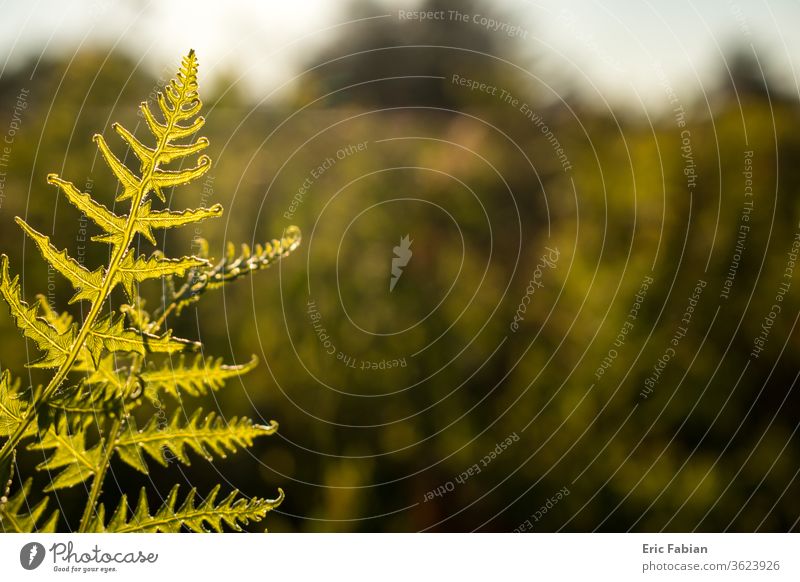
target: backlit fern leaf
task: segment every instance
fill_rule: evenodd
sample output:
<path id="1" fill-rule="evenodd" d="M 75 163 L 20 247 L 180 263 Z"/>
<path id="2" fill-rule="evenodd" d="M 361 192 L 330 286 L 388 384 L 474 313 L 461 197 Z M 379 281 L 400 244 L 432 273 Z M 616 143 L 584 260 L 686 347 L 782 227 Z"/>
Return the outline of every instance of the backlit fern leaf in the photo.
<path id="1" fill-rule="evenodd" d="M 210 390 L 217 390 L 223 387 L 226 380 L 243 375 L 256 367 L 258 363 L 257 357 L 253 356 L 249 363 L 238 365 L 224 365 L 222 358 L 206 360 L 199 354 L 190 365 L 182 354 L 176 363 L 168 359 L 160 368 L 155 368 L 143 371 L 140 376 L 145 385 L 145 390 L 152 395 L 162 391 L 176 398 L 180 397 L 181 391 L 191 396 L 198 396 L 206 394 Z"/>
<path id="2" fill-rule="evenodd" d="M 0 501 L 0 531 L 7 533 L 50 533 L 55 532 L 59 514 L 58 510 L 53 511 L 41 524 L 41 519 L 45 514 L 50 499 L 45 496 L 31 509 L 29 499 L 32 487 L 32 479 L 28 479 L 20 489 L 12 496 L 6 500 L 4 496 Z"/>
<path id="3" fill-rule="evenodd" d="M 82 300 L 96 301 L 101 288 L 104 277 L 103 269 L 99 268 L 91 272 L 69 256 L 66 250 L 59 250 L 50 244 L 49 237 L 42 235 L 32 228 L 23 220 L 18 218 L 17 222 L 23 230 L 33 241 L 49 264 L 57 271 L 70 281 L 76 290 L 75 295 L 70 299 L 70 303 Z"/>
<path id="4" fill-rule="evenodd" d="M 123 395 L 109 390 L 100 389 L 83 383 L 62 391 L 47 402 L 51 420 L 49 424 L 58 425 L 62 419 L 93 420 L 97 418 L 120 416 L 125 412 L 122 405 Z"/>
<path id="5" fill-rule="evenodd" d="M 21 399 L 20 389 L 21 383 L 19 378 L 12 382 L 10 371 L 6 370 L 0 374 L 0 436 L 6 436 L 12 433 L 24 419 L 24 412 L 27 407 L 27 403 Z"/>
<path id="6" fill-rule="evenodd" d="M 97 202 L 87 193 L 81 192 L 70 182 L 64 180 L 54 173 L 47 176 L 48 184 L 58 186 L 67 199 L 71 203 L 87 217 L 104 230 L 106 234 L 93 237 L 93 241 L 103 241 L 118 245 L 122 241 L 127 221 L 125 216 L 118 216 L 114 214 L 103 205 Z"/>
<path id="7" fill-rule="evenodd" d="M 29 306 L 21 297 L 20 292 L 19 277 L 10 278 L 7 257 L 3 254 L 0 258 L 0 293 L 7 304 L 17 326 L 25 336 L 34 341 L 39 349 L 44 353 L 41 358 L 28 365 L 36 367 L 51 368 L 60 366 L 66 361 L 74 340 L 74 331 L 70 328 L 61 334 L 39 315 L 38 301 L 33 306 Z"/>
<path id="8" fill-rule="evenodd" d="M 142 489 L 134 514 L 130 517 L 126 495 L 122 497 L 121 501 L 108 523 L 104 525 L 105 512 L 102 503 L 98 508 L 97 516 L 86 531 L 98 532 L 134 533 L 179 532 L 183 528 L 196 532 L 222 532 L 224 524 L 236 531 L 241 531 L 241 526 L 253 521 L 260 521 L 270 511 L 281 504 L 284 495 L 281 489 L 277 499 L 241 498 L 235 489 L 218 503 L 216 499 L 220 490 L 219 486 L 214 487 L 207 497 L 196 505 L 196 489 L 192 488 L 184 501 L 178 507 L 178 486 L 175 485 L 162 505 L 155 514 L 151 515 L 145 491 Z"/>
<path id="9" fill-rule="evenodd" d="M 221 260 L 206 268 L 194 270 L 180 289 L 173 293 L 171 306 L 178 314 L 186 307 L 197 301 L 205 291 L 215 289 L 258 270 L 267 268 L 296 249 L 301 241 L 301 233 L 299 228 L 292 226 L 287 228 L 282 237 L 263 244 L 257 244 L 253 249 L 244 243 L 239 254 L 234 243 L 228 243 L 225 255 Z M 201 257 L 208 258 L 208 244 L 201 240 Z"/>
<path id="10" fill-rule="evenodd" d="M 187 257 L 176 259 L 163 258 L 157 255 L 146 258 L 140 255 L 134 259 L 129 253 L 122 261 L 119 271 L 119 281 L 123 286 L 129 298 L 133 300 L 135 296 L 133 287 L 135 283 L 139 283 L 149 279 L 160 278 L 170 276 L 184 276 L 188 270 L 207 265 L 208 261 L 195 257 Z"/>
<path id="11" fill-rule="evenodd" d="M 100 154 L 119 183 L 115 202 L 128 202 L 127 214 L 118 214 L 55 173 L 46 178 L 79 211 L 102 231 L 90 240 L 111 246 L 108 262 L 93 269 L 86 266 L 22 219 L 16 221 L 48 264 L 74 287 L 71 303 L 82 301 L 81 320 L 55 309 L 41 294 L 32 305 L 22 297 L 19 277 L 11 277 L 8 258 L 0 255 L 0 291 L 20 332 L 35 344 L 41 356 L 28 366 L 55 369 L 47 386 L 23 390 L 5 370 L 0 377 L 0 481 L 10 482 L 18 449 L 39 456 L 37 468 L 51 478 L 45 490 L 61 489 L 92 480 L 78 531 L 159 531 L 240 529 L 244 524 L 259 520 L 282 500 L 240 499 L 236 491 L 217 503 L 218 487 L 197 506 L 195 489 L 178 508 L 175 488 L 163 506 L 151 517 L 144 494 L 130 520 L 124 498 L 108 525 L 104 525 L 104 508 L 97 502 L 114 455 L 146 473 L 145 454 L 164 464 L 163 450 L 189 464 L 188 449 L 206 457 L 220 457 L 252 444 L 255 438 L 274 433 L 278 425 L 261 426 L 246 418 L 227 421 L 212 413 L 203 417 L 199 409 L 186 422 L 176 413 L 166 427 L 157 425 L 153 414 L 140 432 L 136 427 L 146 400 L 159 406 L 158 394 L 198 396 L 220 388 L 226 380 L 244 374 L 256 366 L 255 358 L 245 365 L 227 366 L 219 359 L 197 357 L 190 363 L 182 355 L 174 360 L 170 357 L 201 345 L 175 337 L 165 324 L 168 315 L 195 301 L 208 289 L 214 289 L 272 264 L 295 249 L 301 240 L 298 228 L 289 226 L 281 239 L 237 253 L 234 246 L 220 262 L 206 256 L 165 257 L 160 251 L 140 255 L 140 243 L 157 243 L 154 231 L 184 226 L 223 215 L 220 205 L 179 210 L 152 207 L 166 201 L 164 190 L 196 181 L 208 171 L 211 159 L 200 153 L 210 145 L 206 138 L 193 136 L 204 125 L 197 83 L 197 60 L 190 50 L 177 74 L 157 97 L 157 114 L 144 102 L 140 107 L 152 139 L 141 139 L 117 123 L 111 127 L 140 162 L 136 171 L 123 163 L 102 135 L 93 136 Z M 11 500 L 0 498 L 0 521 L 6 531 L 34 531 L 46 508 L 46 497 L 27 514 L 19 512 L 32 490 L 29 480 Z M 152 279 L 163 279 L 170 290 L 157 314 L 147 313 L 138 286 Z M 117 308 L 111 304 L 112 292 L 120 286 L 130 302 Z M 54 512 L 40 529 L 54 529 L 59 515 Z M 174 280 L 185 281 L 176 293 Z M 19 448 L 23 439 L 29 440 L 26 448 Z M 180 161 L 180 168 L 166 167 Z"/>
<path id="12" fill-rule="evenodd" d="M 52 425 L 58 425 L 62 418 L 75 418 L 81 416 L 92 418 L 97 416 L 112 415 L 120 412 L 119 408 L 104 390 L 90 390 L 82 384 L 62 391 L 47 402 L 49 420 L 42 416 L 38 425 L 40 430 Z M 24 420 L 29 403 L 20 390 L 21 382 L 19 378 L 12 382 L 10 373 L 7 369 L 0 376 L 0 436 L 9 436 Z M 37 433 L 36 426 L 30 425 L 25 436 L 33 436 Z"/>
<path id="13" fill-rule="evenodd" d="M 101 469 L 102 447 L 102 441 L 92 446 L 86 446 L 86 431 L 87 423 L 78 423 L 72 427 L 65 417 L 56 427 L 50 427 L 40 440 L 29 445 L 30 450 L 52 450 L 51 455 L 38 465 L 37 469 L 51 472 L 51 482 L 45 487 L 45 491 L 50 491 L 61 488 L 70 487 L 83 482 L 96 474 Z"/>
<path id="14" fill-rule="evenodd" d="M 161 211 L 152 211 L 147 213 L 137 221 L 138 232 L 139 232 L 151 240 L 153 228 L 161 229 L 178 227 L 206 220 L 206 219 L 220 217 L 223 211 L 222 206 L 217 203 L 209 208 L 204 208 L 188 209 L 180 212 L 167 210 Z"/>
<path id="15" fill-rule="evenodd" d="M 167 332 L 161 336 L 143 333 L 131 328 L 126 327 L 123 317 L 108 316 L 97 321 L 90 329 L 86 345 L 93 359 L 97 363 L 104 352 L 112 352 L 135 353 L 143 356 L 148 353 L 162 353 L 171 354 L 183 351 L 189 347 L 199 347 L 197 343 L 174 338 Z"/>
<path id="16" fill-rule="evenodd" d="M 201 409 L 197 409 L 188 421 L 184 421 L 184 415 L 179 410 L 166 426 L 162 426 L 157 418 L 153 417 L 142 430 L 137 430 L 135 422 L 132 422 L 129 429 L 125 430 L 116 442 L 116 450 L 122 460 L 143 473 L 149 473 L 142 453 L 146 453 L 163 466 L 168 466 L 169 458 L 175 458 L 188 466 L 190 462 L 186 447 L 208 460 L 214 457 L 225 458 L 228 452 L 233 453 L 238 449 L 251 446 L 256 437 L 272 435 L 279 427 L 274 421 L 268 426 L 260 425 L 247 418 L 225 420 L 212 412 L 204 417 Z"/>
<path id="17" fill-rule="evenodd" d="M 83 346 L 78 355 L 71 371 L 76 372 L 83 372 L 89 375 L 84 380 L 84 384 L 98 384 L 102 385 L 113 384 L 110 388 L 122 388 L 125 382 L 121 379 L 110 375 L 109 368 L 113 368 L 114 357 L 113 353 L 102 357 L 99 363 L 95 364 L 92 359 L 92 355 L 87 346 Z M 50 305 L 44 295 L 38 295 L 37 299 L 41 312 L 41 317 L 55 329 L 60 334 L 67 333 L 73 326 L 73 317 L 67 312 L 57 313 Z"/>

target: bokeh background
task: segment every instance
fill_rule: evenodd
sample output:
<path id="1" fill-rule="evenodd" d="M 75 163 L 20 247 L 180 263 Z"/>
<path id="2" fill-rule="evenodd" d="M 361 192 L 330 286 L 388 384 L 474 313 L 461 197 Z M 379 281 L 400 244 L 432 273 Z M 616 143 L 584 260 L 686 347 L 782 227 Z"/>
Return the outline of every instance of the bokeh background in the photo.
<path id="1" fill-rule="evenodd" d="M 796 531 L 800 517 L 798 334 L 800 278 L 792 245 L 800 234 L 800 149 L 798 79 L 800 7 L 795 1 L 487 1 L 226 3 L 93 1 L 4 3 L 0 28 L 0 134 L 8 147 L 0 189 L 0 247 L 22 268 L 26 295 L 47 291 L 66 307 L 68 287 L 45 268 L 12 220 L 17 214 L 68 246 L 82 228 L 78 215 L 44 179 L 56 171 L 110 204 L 115 184 L 89 138 L 117 121 L 136 128 L 138 102 L 152 99 L 190 47 L 198 51 L 213 170 L 204 183 L 175 192 L 174 207 L 221 202 L 226 217 L 201 227 L 216 254 L 227 240 L 251 243 L 271 239 L 295 223 L 305 234 L 301 248 L 277 267 L 213 295 L 173 324 L 177 334 L 204 340 L 207 352 L 237 363 L 258 355 L 262 366 L 204 403 L 226 417 L 245 415 L 280 421 L 280 433 L 224 461 L 154 471 L 152 481 L 117 465 L 102 494 L 107 505 L 147 484 L 155 498 L 180 481 L 208 491 L 217 481 L 250 495 L 271 496 L 280 485 L 288 498 L 265 522 L 271 531 Z M 30 352 L 5 313 L 0 318 L 0 365 L 20 371 Z M 408 234 L 413 254 L 390 292 L 393 249 Z M 58 494 L 58 503 L 72 521 L 85 494 L 81 487 Z M 161 241 L 168 254 L 181 255 L 191 247 L 191 228 Z M 100 264 L 107 248 L 88 246 L 86 264 Z"/>

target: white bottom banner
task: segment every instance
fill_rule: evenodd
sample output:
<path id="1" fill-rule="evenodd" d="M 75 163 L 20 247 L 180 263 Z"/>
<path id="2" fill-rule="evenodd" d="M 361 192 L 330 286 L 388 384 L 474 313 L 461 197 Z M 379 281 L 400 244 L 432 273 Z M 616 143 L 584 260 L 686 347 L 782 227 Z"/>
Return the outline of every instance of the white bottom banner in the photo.
<path id="1" fill-rule="evenodd" d="M 136 534 L 100 535 L 40 534 L 36 535 L 4 534 L 0 536 L 0 580 L 99 580 L 130 581 L 173 579 L 231 581 L 235 576 L 254 580 L 365 581 L 454 580 L 458 582 L 497 580 L 607 580 L 614 581 L 643 580 L 800 581 L 800 537 L 796 534 L 322 534 Z"/>

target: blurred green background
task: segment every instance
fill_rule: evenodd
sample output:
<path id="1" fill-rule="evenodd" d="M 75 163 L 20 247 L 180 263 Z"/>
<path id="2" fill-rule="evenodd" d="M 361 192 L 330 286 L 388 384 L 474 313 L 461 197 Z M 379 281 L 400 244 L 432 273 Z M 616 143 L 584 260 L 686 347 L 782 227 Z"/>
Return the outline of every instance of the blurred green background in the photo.
<path id="1" fill-rule="evenodd" d="M 348 23 L 303 53 L 278 96 L 254 91 L 232 67 L 201 87 L 214 167 L 205 183 L 175 191 L 172 208 L 221 202 L 226 216 L 201 228 L 217 256 L 227 240 L 250 243 L 271 239 L 292 223 L 304 231 L 302 247 L 279 266 L 204 299 L 197 309 L 172 323 L 177 333 L 204 341 L 206 353 L 241 363 L 256 353 L 262 365 L 205 403 L 227 416 L 247 415 L 280 421 L 280 433 L 227 460 L 153 472 L 153 485 L 163 494 L 177 481 L 207 490 L 220 481 L 251 495 L 270 495 L 283 486 L 287 501 L 264 522 L 271 531 L 448 531 L 793 530 L 800 519 L 798 423 L 798 278 L 786 275 L 792 243 L 799 231 L 800 149 L 798 101 L 782 80 L 773 83 L 750 39 L 729 43 L 699 87 L 650 69 L 663 106 L 609 99 L 602 88 L 548 83 L 547 45 L 523 51 L 521 37 L 446 19 L 412 23 L 399 17 L 396 7 L 361 3 L 348 6 Z M 0 134 L 6 134 L 17 106 L 22 115 L 10 147 L 0 210 L 0 245 L 22 272 L 27 297 L 49 290 L 66 307 L 67 285 L 49 273 L 12 220 L 18 214 L 65 246 L 75 247 L 80 217 L 44 180 L 56 171 L 111 205 L 115 185 L 89 138 L 96 131 L 110 137 L 112 121 L 143 131 L 136 106 L 160 85 L 129 39 L 125 47 L 89 43 L 73 50 L 32 54 L 0 75 Z M 20 370 L 31 352 L 4 313 L 0 318 L 1 366 Z M 511 24 L 520 14 L 480 4 L 433 1 L 412 8 L 491 15 Z M 117 466 L 103 493 L 108 503 L 150 481 Z M 409 234 L 413 256 L 390 293 L 392 249 Z M 782 283 L 790 283 L 762 352 L 754 358 L 753 347 Z M 192 228 L 161 240 L 167 255 L 183 255 L 191 246 Z M 681 326 L 687 328 L 649 394 L 645 386 Z M 58 494 L 63 511 L 74 518 L 83 490 Z M 688 326 L 681 322 L 698 280 L 705 282 Z M 86 264 L 101 264 L 108 247 L 89 244 Z M 634 320 L 628 317 L 646 278 L 653 277 Z M 321 341 L 308 310 L 312 301 L 330 345 Z M 453 75 L 487 85 L 474 91 L 453 81 Z M 558 249 L 558 261 L 541 266 L 547 248 Z M 182 54 L 159 64 L 168 76 Z M 355 21 L 392 11 L 392 18 Z M 201 65 L 218 57 L 198 52 Z M 532 279 L 535 289 L 518 312 Z M 564 78 L 581 77 L 564 64 Z"/>

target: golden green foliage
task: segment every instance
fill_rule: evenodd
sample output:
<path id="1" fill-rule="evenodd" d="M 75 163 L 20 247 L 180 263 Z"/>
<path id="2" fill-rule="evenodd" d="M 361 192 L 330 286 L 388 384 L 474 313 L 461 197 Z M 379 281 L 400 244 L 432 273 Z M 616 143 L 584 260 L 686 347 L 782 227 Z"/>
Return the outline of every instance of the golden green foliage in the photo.
<path id="1" fill-rule="evenodd" d="M 31 305 L 24 300 L 18 276 L 11 276 L 8 257 L 0 256 L 0 291 L 20 332 L 34 343 L 41 355 L 28 366 L 55 370 L 47 386 L 26 390 L 6 369 L 0 377 L 0 477 L 4 489 L 0 504 L 0 528 L 8 532 L 54 531 L 60 519 L 57 511 L 42 520 L 49 499 L 31 500 L 31 479 L 13 492 L 13 470 L 18 450 L 36 450 L 45 455 L 36 468 L 50 476 L 45 492 L 92 481 L 79 531 L 221 531 L 224 524 L 235 530 L 252 521 L 259 521 L 283 500 L 282 491 L 276 499 L 239 499 L 236 490 L 218 503 L 219 485 L 202 501 L 193 488 L 180 505 L 176 486 L 154 516 L 150 512 L 144 491 L 130 518 L 125 496 L 107 524 L 99 496 L 109 465 L 115 457 L 147 474 L 146 456 L 165 466 L 172 460 L 189 465 L 189 451 L 210 460 L 252 445 L 255 438 L 275 433 L 278 424 L 260 425 L 246 418 L 224 419 L 212 413 L 176 411 L 164 427 L 153 416 L 139 430 L 133 413 L 149 398 L 165 392 L 178 400 L 220 389 L 228 379 L 247 373 L 258 363 L 255 357 L 245 365 L 224 365 L 222 360 L 182 354 L 200 348 L 199 343 L 175 337 L 166 326 L 168 318 L 199 299 L 203 293 L 270 265 L 295 249 L 301 240 L 299 230 L 292 226 L 281 238 L 237 254 L 232 244 L 224 259 L 212 260 L 204 244 L 201 256 L 165 257 L 157 250 L 146 256 L 138 252 L 137 236 L 154 245 L 153 230 L 179 227 L 222 215 L 221 205 L 177 211 L 152 206 L 166 202 L 165 189 L 192 183 L 210 170 L 210 158 L 199 153 L 210 145 L 206 137 L 193 137 L 204 124 L 197 84 L 197 61 L 193 50 L 184 59 L 176 76 L 157 97 L 160 120 L 144 102 L 140 110 L 156 143 L 149 147 L 118 123 L 112 127 L 140 161 L 137 172 L 123 164 L 100 134 L 93 139 L 120 187 L 115 202 L 129 202 L 128 214 L 118 215 L 56 174 L 48 176 L 48 183 L 57 186 L 69 202 L 103 231 L 91 240 L 110 245 L 109 262 L 91 271 L 22 219 L 16 220 L 50 267 L 65 277 L 76 291 L 68 303 L 85 302 L 86 314 L 80 323 L 68 313 L 57 313 L 40 295 Z M 158 310 L 148 314 L 139 295 L 139 284 L 154 279 L 165 281 L 168 292 Z M 110 295 L 119 285 L 128 301 L 115 311 Z M 172 169 L 168 165 L 197 155 L 188 168 Z"/>
<path id="2" fill-rule="evenodd" d="M 280 492 L 279 498 L 272 500 L 255 498 L 249 499 L 239 498 L 237 491 L 233 491 L 219 503 L 215 504 L 220 487 L 216 486 L 205 499 L 196 505 L 196 491 L 193 487 L 180 507 L 176 507 L 178 500 L 178 488 L 176 484 L 156 514 L 151 515 L 144 489 L 141 493 L 134 513 L 129 519 L 127 499 L 124 497 L 107 525 L 103 526 L 105 510 L 102 504 L 98 508 L 97 515 L 88 530 L 95 532 L 148 533 L 162 532 L 169 533 L 179 532 L 183 527 L 196 532 L 210 531 L 221 532 L 223 523 L 235 530 L 241 530 L 241 524 L 262 520 L 266 513 L 281 503 L 284 494 Z"/>

